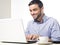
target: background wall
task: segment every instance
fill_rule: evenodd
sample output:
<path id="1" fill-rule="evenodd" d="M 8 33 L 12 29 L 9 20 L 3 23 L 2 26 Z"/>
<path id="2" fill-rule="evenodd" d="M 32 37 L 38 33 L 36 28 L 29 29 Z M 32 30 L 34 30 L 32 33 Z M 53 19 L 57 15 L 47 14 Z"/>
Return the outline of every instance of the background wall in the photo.
<path id="1" fill-rule="evenodd" d="M 10 18 L 11 16 L 11 0 L 0 0 L 0 19 L 5 18 Z"/>

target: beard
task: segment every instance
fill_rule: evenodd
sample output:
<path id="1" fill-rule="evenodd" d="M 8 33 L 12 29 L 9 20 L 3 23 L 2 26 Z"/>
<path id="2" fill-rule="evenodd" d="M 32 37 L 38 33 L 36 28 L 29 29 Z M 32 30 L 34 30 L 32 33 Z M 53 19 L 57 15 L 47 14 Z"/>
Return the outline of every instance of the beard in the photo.
<path id="1" fill-rule="evenodd" d="M 34 20 L 36 22 L 41 22 L 38 20 L 41 15 L 40 13 Z"/>

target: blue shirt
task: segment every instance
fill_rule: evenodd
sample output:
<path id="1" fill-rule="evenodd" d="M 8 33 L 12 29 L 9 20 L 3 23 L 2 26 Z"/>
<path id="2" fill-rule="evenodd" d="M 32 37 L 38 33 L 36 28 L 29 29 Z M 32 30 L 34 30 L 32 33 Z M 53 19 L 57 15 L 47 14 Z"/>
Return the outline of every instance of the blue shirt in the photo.
<path id="1" fill-rule="evenodd" d="M 48 36 L 48 37 L 52 39 L 50 40 L 56 41 L 60 41 L 60 27 L 58 23 L 54 18 L 48 17 L 44 15 L 43 19 L 43 23 L 34 22 L 34 20 L 30 21 L 28 24 L 27 29 L 25 33 L 26 35 L 31 34 L 36 34 L 42 36 Z"/>

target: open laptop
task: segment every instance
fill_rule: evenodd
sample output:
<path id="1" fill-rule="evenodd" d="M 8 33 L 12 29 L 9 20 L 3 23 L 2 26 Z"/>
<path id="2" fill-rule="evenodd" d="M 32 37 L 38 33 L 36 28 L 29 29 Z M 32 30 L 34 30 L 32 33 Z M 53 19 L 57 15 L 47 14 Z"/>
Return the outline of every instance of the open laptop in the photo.
<path id="1" fill-rule="evenodd" d="M 36 41 L 27 42 L 26 39 L 24 31 L 23 23 L 21 19 L 1 19 L 0 22 L 0 41 L 4 43 L 10 43 L 23 44 L 35 43 Z"/>

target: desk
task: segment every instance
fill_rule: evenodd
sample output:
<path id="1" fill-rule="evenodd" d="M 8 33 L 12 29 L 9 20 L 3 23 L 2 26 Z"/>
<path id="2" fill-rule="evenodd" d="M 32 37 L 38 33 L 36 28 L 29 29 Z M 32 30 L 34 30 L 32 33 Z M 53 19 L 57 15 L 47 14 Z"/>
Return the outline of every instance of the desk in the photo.
<path id="1" fill-rule="evenodd" d="M 31 44 L 18 44 L 6 43 L 1 43 L 0 41 L 0 45 L 39 45 L 37 43 Z M 60 45 L 60 44 L 50 44 L 53 45 Z"/>
<path id="2" fill-rule="evenodd" d="M 35 43 L 36 44 L 19 44 L 7 43 L 1 43 L 0 41 L 0 45 L 39 45 Z"/>

